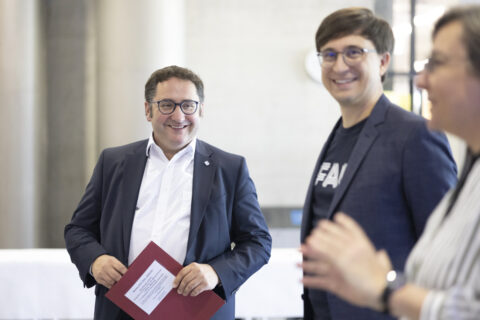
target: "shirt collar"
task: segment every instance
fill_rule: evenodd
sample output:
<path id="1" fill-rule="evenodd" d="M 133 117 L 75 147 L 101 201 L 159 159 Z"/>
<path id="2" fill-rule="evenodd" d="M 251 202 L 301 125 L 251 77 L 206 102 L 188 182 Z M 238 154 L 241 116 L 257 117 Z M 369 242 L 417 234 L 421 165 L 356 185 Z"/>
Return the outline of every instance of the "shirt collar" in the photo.
<path id="1" fill-rule="evenodd" d="M 194 155 L 196 147 L 196 143 L 197 139 L 195 136 L 190 143 L 183 149 L 179 151 L 179 155 L 187 152 L 192 154 L 193 155 Z M 152 146 L 157 146 L 161 151 L 161 148 L 157 145 L 156 144 L 153 138 L 153 131 L 148 140 L 148 141 L 146 149 L 146 157 L 148 158 L 150 155 L 150 151 Z"/>

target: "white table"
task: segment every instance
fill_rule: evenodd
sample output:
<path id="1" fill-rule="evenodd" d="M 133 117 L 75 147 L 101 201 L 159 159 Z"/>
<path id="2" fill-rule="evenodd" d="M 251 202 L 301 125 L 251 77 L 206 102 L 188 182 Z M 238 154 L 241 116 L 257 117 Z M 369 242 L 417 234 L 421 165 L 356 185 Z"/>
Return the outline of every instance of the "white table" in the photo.
<path id="1" fill-rule="evenodd" d="M 22 249 L 20 250 L 0 250 L 0 282 L 2 286 L 0 292 L 0 319 L 93 319 L 94 292 L 83 287 L 76 268 L 71 262 L 65 249 Z"/>
<path id="2" fill-rule="evenodd" d="M 84 289 L 75 267 L 71 262 L 65 249 L 22 249 L 18 250 L 0 250 L 0 319 L 64 319 L 93 319 L 94 295 L 93 289 Z M 296 267 L 296 263 L 301 261 L 301 256 L 296 249 L 273 249 L 270 262 L 248 280 L 238 291 L 236 303 L 236 318 L 301 317 L 303 313 L 300 295 L 302 287 L 299 281 L 302 272 Z"/>
<path id="3" fill-rule="evenodd" d="M 282 317 L 303 317 L 303 304 L 301 297 L 303 288 L 300 282 L 302 275 L 302 271 L 295 265 L 301 261 L 301 255 L 297 249 L 287 249 L 273 248 L 269 263 L 247 280 L 238 291 L 236 297 L 236 317 L 249 319 L 253 317 L 257 318 Z"/>

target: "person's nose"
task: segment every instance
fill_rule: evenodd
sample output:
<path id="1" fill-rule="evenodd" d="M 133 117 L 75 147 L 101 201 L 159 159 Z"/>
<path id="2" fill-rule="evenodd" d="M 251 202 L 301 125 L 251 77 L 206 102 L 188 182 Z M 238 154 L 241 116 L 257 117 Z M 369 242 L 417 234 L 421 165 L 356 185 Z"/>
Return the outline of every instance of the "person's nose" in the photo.
<path id="1" fill-rule="evenodd" d="M 332 66 L 332 70 L 336 72 L 341 72 L 345 71 L 349 69 L 349 67 L 345 62 L 344 58 L 343 53 L 338 53 L 336 59 L 333 64 Z"/>
<path id="2" fill-rule="evenodd" d="M 171 119 L 177 122 L 183 122 L 185 119 L 185 115 L 181 109 L 179 105 L 178 104 L 175 108 L 174 112 L 170 115 Z"/>
<path id="3" fill-rule="evenodd" d="M 416 75 L 414 79 L 415 81 L 415 85 L 420 89 L 428 89 L 428 76 L 427 71 L 423 70 Z"/>

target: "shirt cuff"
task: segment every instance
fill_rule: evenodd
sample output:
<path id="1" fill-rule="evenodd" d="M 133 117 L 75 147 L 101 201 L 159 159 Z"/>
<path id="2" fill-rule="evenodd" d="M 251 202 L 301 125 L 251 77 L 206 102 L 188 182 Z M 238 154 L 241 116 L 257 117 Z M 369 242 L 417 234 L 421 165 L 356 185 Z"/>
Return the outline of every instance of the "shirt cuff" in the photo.
<path id="1" fill-rule="evenodd" d="M 427 295 L 422 305 L 420 315 L 420 320 L 435 320 L 440 319 L 442 307 L 443 307 L 446 296 L 445 291 L 437 291 L 431 290 Z"/>

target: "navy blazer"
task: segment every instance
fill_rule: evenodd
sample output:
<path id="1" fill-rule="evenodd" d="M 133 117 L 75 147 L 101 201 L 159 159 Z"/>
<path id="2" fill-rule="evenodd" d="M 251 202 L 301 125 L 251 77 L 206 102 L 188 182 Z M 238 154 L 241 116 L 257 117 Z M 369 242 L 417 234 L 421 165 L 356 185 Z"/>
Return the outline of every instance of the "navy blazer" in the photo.
<path id="1" fill-rule="evenodd" d="M 221 285 L 214 289 L 227 302 L 211 319 L 234 319 L 235 293 L 242 283 L 269 260 L 271 249 L 271 238 L 263 216 L 260 210 L 254 185 L 243 157 L 227 153 L 198 139 L 194 157 L 194 170 L 190 229 L 184 266 L 194 262 L 210 264 L 218 274 Z M 97 257 L 103 254 L 113 255 L 127 266 L 133 220 L 140 187 L 146 163 L 146 153 L 147 139 L 120 147 L 105 149 L 101 154 L 90 181 L 70 223 L 65 228 L 66 246 L 72 261 L 77 267 L 85 286 L 90 287 L 96 284 L 95 319 L 128 319 L 130 318 L 104 296 L 108 289 L 96 283 L 94 279 L 89 273 L 90 266 Z"/>
<path id="2" fill-rule="evenodd" d="M 383 94 L 367 119 L 349 159 L 347 168 L 341 182 L 336 190 L 328 211 L 328 217 L 339 211 L 349 214 L 360 224 L 377 249 L 386 249 L 396 270 L 403 270 L 407 256 L 424 229 L 427 218 L 442 197 L 456 182 L 456 168 L 447 139 L 443 133 L 429 131 L 423 118 L 392 104 Z M 358 320 L 393 319 L 375 311 L 359 308 L 347 303 L 332 294 L 327 293 L 325 303 L 329 310 L 332 319 L 353 319 Z M 335 126 L 321 152 L 315 167 L 309 186 L 304 206 L 301 230 L 301 242 L 303 242 L 312 229 L 313 212 L 311 207 L 315 178 L 336 129 L 342 123 L 340 119 Z M 305 319 L 312 319 L 311 306 L 306 289 L 303 294 Z"/>

